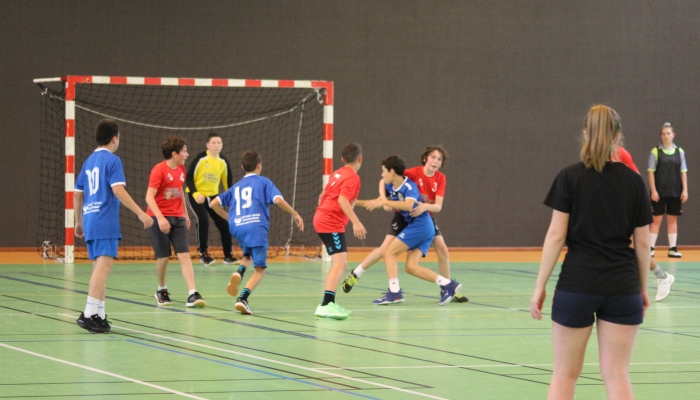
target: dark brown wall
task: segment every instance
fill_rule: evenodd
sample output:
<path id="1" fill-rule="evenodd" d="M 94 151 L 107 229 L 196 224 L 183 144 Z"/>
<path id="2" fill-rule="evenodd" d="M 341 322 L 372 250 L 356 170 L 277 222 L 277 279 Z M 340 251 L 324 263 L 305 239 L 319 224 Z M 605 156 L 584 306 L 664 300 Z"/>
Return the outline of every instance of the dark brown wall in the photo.
<path id="1" fill-rule="evenodd" d="M 445 170 L 449 184 L 445 206 L 438 220 L 450 246 L 540 246 L 551 214 L 541 203 L 558 169 L 577 161 L 579 133 L 587 107 L 600 102 L 613 106 L 621 114 L 627 146 L 642 171 L 663 122 L 671 121 L 676 129 L 676 140 L 687 152 L 691 193 L 680 222 L 679 244 L 700 244 L 700 233 L 691 226 L 700 224 L 693 172 L 699 170 L 698 142 L 700 82 L 697 75 L 700 52 L 700 2 L 585 1 L 581 2 L 541 1 L 269 1 L 148 1 L 6 1 L 1 2 L 2 59 L 0 66 L 4 96 L 0 99 L 0 133 L 4 147 L 0 180 L 0 246 L 31 246 L 35 245 L 39 191 L 38 119 L 39 92 L 31 79 L 67 75 L 169 76 L 333 80 L 336 88 L 335 127 L 336 159 L 343 143 L 359 140 L 365 148 L 362 198 L 375 195 L 381 159 L 396 152 L 413 163 L 427 143 L 443 143 L 453 156 Z M 351 239 L 349 245 L 379 245 L 389 222 L 386 214 L 357 211 L 370 233 L 364 244 Z M 662 234 L 658 244 L 667 242 Z"/>

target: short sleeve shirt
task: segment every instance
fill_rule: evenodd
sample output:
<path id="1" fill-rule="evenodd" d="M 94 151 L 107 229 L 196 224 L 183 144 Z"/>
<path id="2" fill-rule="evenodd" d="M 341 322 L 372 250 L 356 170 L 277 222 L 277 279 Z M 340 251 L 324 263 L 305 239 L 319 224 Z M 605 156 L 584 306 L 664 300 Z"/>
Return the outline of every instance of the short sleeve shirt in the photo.
<path id="1" fill-rule="evenodd" d="M 165 161 L 154 166 L 150 174 L 148 186 L 150 188 L 157 189 L 155 200 L 158 207 L 163 216 L 184 217 L 183 200 L 183 187 L 185 183 L 186 172 L 184 166 L 179 165 L 174 169 L 170 168 Z M 156 216 L 148 206 L 147 214 L 151 216 Z"/>
<path id="2" fill-rule="evenodd" d="M 325 193 L 321 200 L 319 205 L 316 210 L 313 223 L 317 233 L 325 233 L 344 232 L 350 218 L 345 214 L 338 203 L 338 199 L 341 194 L 344 197 L 352 204 L 357 200 L 361 185 L 359 176 L 352 168 L 345 166 L 335 171 L 330 177 L 325 189 Z"/>
<path id="3" fill-rule="evenodd" d="M 622 163 L 608 162 L 601 173 L 578 163 L 563 169 L 556 178 L 544 202 L 549 207 L 569 215 L 566 243 L 568 249 L 557 284 L 557 289 L 576 293 L 591 294 L 636 294 L 640 292 L 636 255 L 631 246 L 630 237 L 636 228 L 650 224 L 652 220 L 649 200 L 644 183 L 640 175 L 635 173 Z"/>
<path id="4" fill-rule="evenodd" d="M 114 194 L 112 187 L 126 184 L 121 159 L 105 148 L 97 148 L 86 160 L 83 164 L 80 172 L 77 177 L 75 187 L 75 192 L 84 192 L 84 199 L 82 208 L 83 220 L 83 227 L 86 240 L 105 239 L 121 239 L 119 214 L 120 202 Z"/>
<path id="5" fill-rule="evenodd" d="M 392 184 L 385 184 L 386 198 L 395 201 L 403 201 L 407 199 L 412 199 L 415 201 L 413 207 L 416 207 L 421 198 L 421 195 L 415 182 L 405 176 L 404 180 L 398 188 L 394 188 Z M 409 223 L 416 219 L 430 218 L 429 213 L 423 213 L 419 216 L 415 218 L 410 216 L 410 212 L 403 210 L 397 210 L 402 216 L 407 223 Z"/>
<path id="6" fill-rule="evenodd" d="M 631 155 L 627 150 L 623 148 L 618 146 L 617 149 L 619 161 L 626 165 L 629 168 L 634 171 L 634 172 L 639 173 L 639 171 L 635 164 Z"/>
<path id="7" fill-rule="evenodd" d="M 444 197 L 446 188 L 446 176 L 438 170 L 431 178 L 425 175 L 423 166 L 419 166 L 404 170 L 404 175 L 417 184 L 421 197 L 421 202 L 429 204 L 434 204 L 435 202 L 436 196 Z"/>
<path id="8" fill-rule="evenodd" d="M 267 246 L 270 221 L 269 205 L 274 204 L 275 198 L 283 196 L 269 178 L 255 174 L 251 174 L 246 176 L 225 192 L 218 196 L 219 200 L 223 206 L 229 207 L 229 228 L 231 232 L 242 247 L 248 247 Z"/>

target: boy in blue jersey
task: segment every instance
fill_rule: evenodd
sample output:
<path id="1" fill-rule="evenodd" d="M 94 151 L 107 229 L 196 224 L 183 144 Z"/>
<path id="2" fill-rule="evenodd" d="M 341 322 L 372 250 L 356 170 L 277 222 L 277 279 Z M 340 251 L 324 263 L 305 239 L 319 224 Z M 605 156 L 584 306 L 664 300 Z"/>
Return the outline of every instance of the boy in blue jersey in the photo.
<path id="1" fill-rule="evenodd" d="M 211 203 L 211 207 L 219 215 L 228 220 L 231 233 L 236 239 L 241 247 L 243 255 L 238 271 L 232 274 L 226 291 L 232 296 L 236 296 L 243 275 L 252 261 L 255 269 L 236 301 L 235 308 L 242 314 L 253 315 L 248 303 L 248 297 L 261 281 L 265 273 L 268 245 L 269 220 L 270 216 L 269 205 L 274 204 L 293 216 L 298 228 L 303 231 L 304 225 L 301 217 L 283 198 L 281 193 L 268 178 L 260 176 L 262 165 L 261 157 L 256 151 L 248 150 L 242 154 L 241 165 L 246 175 L 229 189 L 215 198 Z M 223 210 L 222 206 L 229 206 L 228 214 Z"/>
<path id="2" fill-rule="evenodd" d="M 76 321 L 78 325 L 92 333 L 110 333 L 110 324 L 107 320 L 105 312 L 105 303 L 106 281 L 117 254 L 118 242 L 121 238 L 119 215 L 120 202 L 137 215 L 146 229 L 153 224 L 152 219 L 136 204 L 124 188 L 125 182 L 122 163 L 119 157 L 113 154 L 119 148 L 119 126 L 113 119 L 103 119 L 97 124 L 96 131 L 97 149 L 86 159 L 77 178 L 73 197 L 75 218 L 75 236 L 85 238 L 89 259 L 93 260 L 93 270 L 89 285 L 88 295 L 85 310 Z"/>
<path id="3" fill-rule="evenodd" d="M 369 211 L 379 207 L 390 207 L 400 212 L 407 224 L 406 228 L 397 236 L 397 240 L 393 240 L 383 255 L 389 280 L 389 289 L 383 297 L 374 301 L 374 304 L 383 305 L 397 303 L 404 301 L 398 278 L 398 255 L 407 252 L 405 267 L 406 272 L 421 279 L 438 284 L 441 288 L 441 303 L 448 303 L 461 288 L 461 284 L 437 274 L 431 270 L 418 264 L 420 257 L 426 255 L 435 236 L 435 227 L 429 213 L 423 213 L 416 217 L 410 216 L 410 211 L 417 206 L 421 197 L 417 186 L 411 179 L 404 177 L 405 165 L 403 160 L 397 156 L 390 156 L 382 162 L 382 180 L 385 185 L 385 196 L 381 196 L 375 200 L 366 201 L 365 206 Z"/>

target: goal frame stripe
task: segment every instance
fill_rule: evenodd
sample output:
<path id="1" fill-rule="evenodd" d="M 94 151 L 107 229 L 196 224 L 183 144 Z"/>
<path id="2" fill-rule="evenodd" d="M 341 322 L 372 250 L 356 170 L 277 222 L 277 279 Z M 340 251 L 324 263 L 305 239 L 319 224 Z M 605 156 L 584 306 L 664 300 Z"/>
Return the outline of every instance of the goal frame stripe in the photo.
<path id="1" fill-rule="evenodd" d="M 121 76 L 83 76 L 71 75 L 59 78 L 34 79 L 34 82 L 60 81 L 64 82 L 66 103 L 65 120 L 65 214 L 64 263 L 74 263 L 74 225 L 73 198 L 75 179 L 75 96 L 78 84 L 142 85 L 159 86 L 233 87 L 284 88 L 306 88 L 325 89 L 322 97 L 323 107 L 323 157 L 322 184 L 324 188 L 333 170 L 333 143 L 334 85 L 332 81 L 303 80 L 236 79 L 211 78 L 136 77 Z"/>

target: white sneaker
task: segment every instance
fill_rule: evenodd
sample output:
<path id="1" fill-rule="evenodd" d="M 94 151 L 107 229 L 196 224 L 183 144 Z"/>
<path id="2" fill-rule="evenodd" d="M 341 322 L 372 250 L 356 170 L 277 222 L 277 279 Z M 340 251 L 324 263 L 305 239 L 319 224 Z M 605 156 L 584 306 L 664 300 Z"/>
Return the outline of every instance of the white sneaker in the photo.
<path id="1" fill-rule="evenodd" d="M 655 251 L 654 247 L 651 247 L 651 249 L 650 256 L 653 257 L 654 257 L 655 253 Z"/>
<path id="2" fill-rule="evenodd" d="M 668 253 L 668 257 L 677 258 L 681 258 L 682 256 L 682 254 L 678 251 L 676 247 L 670 247 Z"/>
<path id="3" fill-rule="evenodd" d="M 670 293 L 671 287 L 675 280 L 674 276 L 667 272 L 667 278 L 663 279 L 657 279 L 657 283 L 658 287 L 657 290 L 657 294 L 655 298 L 656 301 L 661 301 L 667 297 Z"/>

